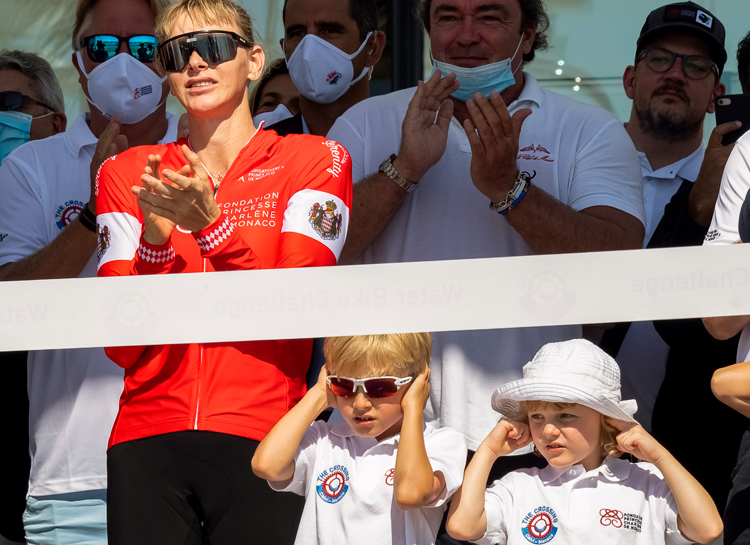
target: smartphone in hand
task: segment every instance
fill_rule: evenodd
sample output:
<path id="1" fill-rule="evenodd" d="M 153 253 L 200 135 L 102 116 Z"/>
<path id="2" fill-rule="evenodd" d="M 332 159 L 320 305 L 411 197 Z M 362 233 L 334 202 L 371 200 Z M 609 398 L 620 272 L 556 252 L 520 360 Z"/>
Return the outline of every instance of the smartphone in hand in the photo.
<path id="1" fill-rule="evenodd" d="M 746 132 L 750 129 L 750 94 L 740 94 L 736 95 L 726 95 L 715 98 L 716 111 L 716 125 L 728 122 L 735 121 L 739 121 L 743 124 L 740 128 L 724 135 L 722 141 L 722 145 L 727 145 L 735 142 Z"/>

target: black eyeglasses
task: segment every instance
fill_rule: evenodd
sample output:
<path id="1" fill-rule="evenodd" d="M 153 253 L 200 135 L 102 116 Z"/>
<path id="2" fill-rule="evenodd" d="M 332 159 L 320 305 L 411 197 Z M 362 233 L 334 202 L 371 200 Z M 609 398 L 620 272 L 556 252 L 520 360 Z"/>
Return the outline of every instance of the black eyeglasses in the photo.
<path id="1" fill-rule="evenodd" d="M 152 63 L 159 43 L 158 39 L 154 36 L 150 35 L 138 35 L 127 37 L 100 34 L 89 36 L 84 38 L 84 42 L 89 58 L 94 62 L 104 62 L 116 56 L 123 42 L 127 42 L 129 54 L 143 63 Z"/>
<path id="2" fill-rule="evenodd" d="M 19 111 L 23 106 L 23 101 L 27 100 L 42 106 L 54 112 L 55 110 L 51 107 L 17 91 L 5 91 L 0 93 L 0 111 Z"/>
<path id="3" fill-rule="evenodd" d="M 159 45 L 157 59 L 157 64 L 164 72 L 173 73 L 182 72 L 188 64 L 193 51 L 197 51 L 201 58 L 209 64 L 216 65 L 235 59 L 237 52 L 237 44 L 248 48 L 252 45 L 245 39 L 232 31 L 198 31 L 176 36 Z"/>
<path id="4" fill-rule="evenodd" d="M 713 70 L 719 76 L 718 68 L 715 62 L 708 58 L 700 55 L 690 55 L 678 54 L 662 48 L 644 48 L 638 60 L 644 59 L 648 67 L 655 72 L 662 73 L 671 69 L 675 63 L 677 58 L 682 59 L 681 66 L 684 74 L 691 79 L 696 80 L 700 80 L 705 79 Z"/>

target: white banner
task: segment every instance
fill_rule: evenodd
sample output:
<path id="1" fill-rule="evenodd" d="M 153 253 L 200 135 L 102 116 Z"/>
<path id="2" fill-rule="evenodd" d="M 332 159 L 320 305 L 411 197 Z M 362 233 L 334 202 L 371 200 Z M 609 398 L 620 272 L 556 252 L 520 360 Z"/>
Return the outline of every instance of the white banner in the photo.
<path id="1" fill-rule="evenodd" d="M 47 349 L 300 338 L 399 332 L 467 330 L 750 314 L 750 244 L 669 249 L 339 267 L 103 278 L 8 282 L 0 283 L 0 350 Z"/>

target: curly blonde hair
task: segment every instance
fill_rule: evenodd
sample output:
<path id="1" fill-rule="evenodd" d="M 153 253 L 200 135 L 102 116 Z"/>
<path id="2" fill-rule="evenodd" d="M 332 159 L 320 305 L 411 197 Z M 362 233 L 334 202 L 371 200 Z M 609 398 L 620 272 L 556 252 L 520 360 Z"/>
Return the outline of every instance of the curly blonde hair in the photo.
<path id="1" fill-rule="evenodd" d="M 604 415 L 600 413 L 600 435 L 599 442 L 601 453 L 605 458 L 609 456 L 616 457 L 621 457 L 624 453 L 618 449 L 616 437 L 620 432 L 607 422 Z M 514 416 L 514 419 L 528 424 L 528 412 L 548 408 L 555 410 L 561 410 L 579 405 L 575 403 L 548 402 L 535 400 L 533 401 L 520 401 L 520 412 Z M 538 456 L 542 455 L 534 445 L 534 451 Z"/>

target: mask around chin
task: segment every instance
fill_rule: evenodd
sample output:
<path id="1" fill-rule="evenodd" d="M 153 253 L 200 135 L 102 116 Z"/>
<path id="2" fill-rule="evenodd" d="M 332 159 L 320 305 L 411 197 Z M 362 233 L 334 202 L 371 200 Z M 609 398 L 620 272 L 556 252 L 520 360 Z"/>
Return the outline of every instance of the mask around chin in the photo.
<path id="1" fill-rule="evenodd" d="M 162 101 L 162 83 L 167 80 L 165 75 L 162 79 L 145 65 L 127 53 L 121 53 L 95 67 L 90 73 L 86 73 L 80 50 L 76 52 L 81 71 L 88 80 L 88 92 L 87 101 L 101 112 L 108 119 L 116 115 L 120 117 L 122 124 L 134 124 L 140 122 L 151 114 L 166 101 L 166 97 Z"/>
<path id="2" fill-rule="evenodd" d="M 524 35 L 522 34 L 515 52 L 510 58 L 494 63 L 472 68 L 466 68 L 453 65 L 433 59 L 433 73 L 439 69 L 444 76 L 454 72 L 461 86 L 451 96 L 465 103 L 478 92 L 487 98 L 492 91 L 500 93 L 515 83 L 515 72 L 522 67 L 522 62 L 514 72 L 512 64 L 522 44 Z"/>
<path id="3" fill-rule="evenodd" d="M 260 126 L 261 122 L 265 122 L 264 128 L 267 128 L 274 124 L 286 119 L 294 117 L 288 108 L 283 104 L 279 104 L 275 110 L 258 114 L 253 117 L 253 122 L 256 127 Z"/>
<path id="4" fill-rule="evenodd" d="M 13 111 L 0 111 L 0 163 L 4 160 L 11 151 L 30 140 L 30 132 L 32 116 L 24 113 Z"/>

